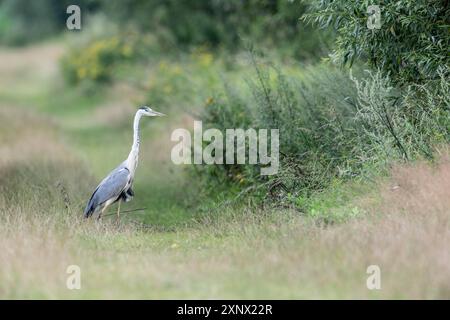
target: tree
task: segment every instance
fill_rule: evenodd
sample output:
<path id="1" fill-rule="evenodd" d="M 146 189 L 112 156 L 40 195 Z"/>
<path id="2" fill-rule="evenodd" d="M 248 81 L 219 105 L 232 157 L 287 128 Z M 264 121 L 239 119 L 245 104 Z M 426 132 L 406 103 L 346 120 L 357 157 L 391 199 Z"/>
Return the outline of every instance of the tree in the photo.
<path id="1" fill-rule="evenodd" d="M 318 25 L 323 28 L 333 27 L 337 33 L 337 38 L 335 44 L 334 57 L 344 64 L 352 64 L 356 58 L 362 58 L 375 68 L 389 74 L 394 81 L 399 84 L 420 83 L 432 80 L 437 80 L 442 72 L 448 77 L 450 65 L 448 50 L 450 46 L 450 9 L 448 0 L 401 0 L 397 1 L 381 0 L 374 2 L 366 0 L 362 1 L 334 0 L 309 0 L 309 12 L 303 16 L 304 20 Z M 369 16 L 368 9 L 369 5 L 378 5 L 381 12 L 381 29 L 368 29 L 367 22 Z"/>

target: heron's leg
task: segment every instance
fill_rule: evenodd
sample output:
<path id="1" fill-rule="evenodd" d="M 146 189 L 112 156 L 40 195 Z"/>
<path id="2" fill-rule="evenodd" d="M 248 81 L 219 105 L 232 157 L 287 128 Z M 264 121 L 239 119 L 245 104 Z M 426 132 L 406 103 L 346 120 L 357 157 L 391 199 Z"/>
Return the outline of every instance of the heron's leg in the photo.
<path id="1" fill-rule="evenodd" d="M 108 204 L 104 204 L 100 209 L 100 211 L 97 217 L 97 221 L 101 220 L 102 216 L 107 209 L 109 205 Z"/>
<path id="2" fill-rule="evenodd" d="M 100 221 L 101 218 L 103 213 L 106 209 L 106 205 L 105 207 L 103 207 L 97 217 L 97 221 Z"/>
<path id="3" fill-rule="evenodd" d="M 120 219 L 120 211 L 121 201 L 123 200 L 119 199 L 118 204 L 117 219 L 118 222 Z"/>

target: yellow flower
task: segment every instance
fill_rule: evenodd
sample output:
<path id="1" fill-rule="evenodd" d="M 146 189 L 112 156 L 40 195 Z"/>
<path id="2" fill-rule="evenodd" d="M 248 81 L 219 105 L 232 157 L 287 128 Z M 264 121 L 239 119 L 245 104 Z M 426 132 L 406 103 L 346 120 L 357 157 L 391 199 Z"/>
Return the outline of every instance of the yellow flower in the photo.
<path id="1" fill-rule="evenodd" d="M 214 101 L 215 100 L 211 97 L 208 97 L 205 102 L 207 106 L 208 105 L 209 105 L 213 103 Z"/>

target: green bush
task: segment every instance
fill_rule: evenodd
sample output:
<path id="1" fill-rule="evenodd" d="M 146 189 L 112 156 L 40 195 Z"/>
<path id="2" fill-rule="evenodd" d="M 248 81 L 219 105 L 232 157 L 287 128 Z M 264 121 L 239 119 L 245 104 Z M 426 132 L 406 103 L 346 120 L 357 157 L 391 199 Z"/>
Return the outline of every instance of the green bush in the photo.
<path id="1" fill-rule="evenodd" d="M 61 66 L 62 72 L 67 82 L 71 84 L 86 83 L 98 84 L 111 81 L 117 73 L 118 66 L 129 65 L 131 61 L 138 63 L 141 59 L 145 58 L 154 51 L 155 41 L 151 35 L 141 35 L 134 28 L 121 29 L 113 22 L 103 15 L 89 16 L 88 25 L 82 32 L 75 35 L 71 38 L 70 46 L 61 60 Z"/>
<path id="2" fill-rule="evenodd" d="M 334 53 L 335 57 L 343 63 L 352 63 L 357 57 L 368 61 L 371 67 L 381 70 L 396 82 L 402 84 L 422 82 L 432 80 L 439 80 L 438 69 L 450 65 L 450 58 L 448 51 L 450 44 L 449 22 L 450 8 L 448 1 L 436 0 L 417 0 L 379 1 L 374 3 L 366 1 L 326 0 L 307 0 L 310 5 L 310 13 L 303 16 L 304 20 L 315 23 L 323 28 L 335 28 L 337 35 Z M 368 16 L 367 9 L 370 4 L 377 4 L 381 11 L 381 29 L 368 29 L 367 24 Z M 449 77 L 449 71 L 447 67 L 445 75 Z"/>
<path id="3" fill-rule="evenodd" d="M 306 6 L 298 1 L 276 0 L 250 0 L 246 1 L 236 0 L 203 1 L 193 0 L 180 1 L 176 0 L 155 0 L 151 1 L 143 0 L 101 0 L 102 8 L 110 17 L 122 24 L 132 23 L 140 28 L 144 32 L 150 32 L 157 35 L 164 47 L 172 49 L 176 47 L 184 48 L 188 47 L 207 46 L 211 48 L 225 48 L 232 51 L 242 48 L 246 42 L 251 42 L 261 46 L 275 48 L 281 53 L 303 59 L 309 59 L 314 60 L 320 57 L 319 50 L 323 53 L 331 36 L 330 32 L 319 32 L 313 27 L 308 26 L 299 19 L 306 10 Z"/>
<path id="4" fill-rule="evenodd" d="M 85 80 L 91 80 L 97 82 L 107 81 L 111 79 L 111 75 L 113 71 L 113 66 L 119 62 L 131 58 L 133 54 L 133 49 L 132 45 L 116 37 L 109 38 L 98 40 L 91 43 L 86 47 L 71 51 L 62 61 L 63 72 L 67 80 L 71 83 L 78 83 Z"/>
<path id="5" fill-rule="evenodd" d="M 379 72 L 373 73 L 369 72 L 370 78 L 362 80 L 354 79 L 358 92 L 358 111 L 356 118 L 364 130 L 364 134 L 368 139 L 367 143 L 379 149 L 375 154 L 385 154 L 387 159 L 403 159 L 408 160 L 426 157 L 432 159 L 435 146 L 450 142 L 450 111 L 449 84 L 442 72 L 438 83 L 429 83 L 421 85 L 415 84 L 401 90 L 394 88 L 389 78 L 384 76 Z"/>
<path id="6" fill-rule="evenodd" d="M 338 176 L 351 176 L 361 169 L 363 163 L 348 155 L 355 154 L 355 140 L 359 135 L 352 118 L 356 111 L 357 91 L 350 78 L 337 68 L 322 65 L 308 68 L 301 76 L 287 76 L 277 69 L 264 67 L 255 62 L 256 75 L 254 81 L 249 83 L 252 95 L 245 95 L 231 87 L 227 87 L 226 92 L 223 96 L 215 98 L 202 115 L 204 126 L 217 128 L 223 131 L 228 128 L 278 128 L 280 133 L 280 171 L 277 176 L 261 177 L 259 167 L 250 165 L 231 165 L 205 166 L 204 170 L 221 184 L 224 180 L 244 186 L 265 185 L 259 190 L 266 192 L 276 193 L 280 191 L 287 193 L 295 193 L 303 189 L 316 189 L 325 187 L 331 178 Z"/>
<path id="7" fill-rule="evenodd" d="M 247 126 L 258 128 L 280 128 L 281 171 L 274 177 L 260 177 L 258 168 L 251 166 L 224 165 L 203 169 L 207 180 L 260 186 L 264 195 L 278 196 L 281 203 L 295 199 L 297 194 L 325 188 L 333 181 L 363 176 L 367 169 L 383 168 L 392 161 L 411 160 L 424 157 L 432 158 L 436 145 L 450 142 L 449 78 L 450 73 L 448 49 L 450 42 L 448 27 L 449 6 L 446 1 L 383 1 L 378 4 L 381 9 L 381 29 L 370 30 L 367 26 L 369 2 L 317 0 L 306 1 L 310 6 L 310 12 L 304 16 L 305 21 L 313 22 L 324 28 L 333 27 L 337 35 L 332 61 L 338 60 L 345 65 L 360 61 L 367 62 L 372 69 L 367 75 L 348 76 L 331 65 L 319 65 L 311 68 L 301 76 L 286 76 L 286 71 L 280 72 L 272 67 L 262 67 L 254 61 L 256 73 L 255 80 L 249 84 L 253 96 L 243 96 L 230 89 L 214 105 L 209 107 L 203 117 L 213 127 L 221 128 Z"/>
<path id="8" fill-rule="evenodd" d="M 450 142 L 449 84 L 442 72 L 439 85 L 414 85 L 401 89 L 393 87 L 391 80 L 378 72 L 369 72 L 368 76 L 356 71 L 357 76 L 352 76 L 328 63 L 307 68 L 303 74 L 286 76 L 286 72 L 254 62 L 256 72 L 254 80 L 249 82 L 252 95 L 246 95 L 230 86 L 223 95 L 215 98 L 202 115 L 205 127 L 217 128 L 223 131 L 228 128 L 278 128 L 280 133 L 280 172 L 273 176 L 261 176 L 257 165 L 225 165 L 205 166 L 199 171 L 210 184 L 222 185 L 226 183 L 236 186 L 238 191 L 247 189 L 257 196 L 276 198 L 281 202 L 295 203 L 296 196 L 327 188 L 335 179 L 346 180 L 365 175 L 369 171 L 384 169 L 391 161 L 432 157 L 436 145 Z"/>

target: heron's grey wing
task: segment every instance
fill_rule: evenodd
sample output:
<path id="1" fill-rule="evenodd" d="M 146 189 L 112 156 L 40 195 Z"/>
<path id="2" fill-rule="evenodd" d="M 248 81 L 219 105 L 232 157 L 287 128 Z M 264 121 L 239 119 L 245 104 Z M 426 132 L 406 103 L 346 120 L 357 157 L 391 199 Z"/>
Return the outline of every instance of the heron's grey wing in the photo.
<path id="1" fill-rule="evenodd" d="M 110 173 L 99 185 L 94 192 L 89 201 L 87 205 L 84 213 L 85 217 L 89 217 L 95 210 L 99 206 L 103 204 L 107 201 L 112 199 L 116 200 L 122 193 L 129 183 L 131 177 L 130 172 L 127 168 L 123 167 L 119 167 Z"/>

